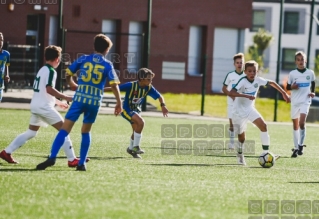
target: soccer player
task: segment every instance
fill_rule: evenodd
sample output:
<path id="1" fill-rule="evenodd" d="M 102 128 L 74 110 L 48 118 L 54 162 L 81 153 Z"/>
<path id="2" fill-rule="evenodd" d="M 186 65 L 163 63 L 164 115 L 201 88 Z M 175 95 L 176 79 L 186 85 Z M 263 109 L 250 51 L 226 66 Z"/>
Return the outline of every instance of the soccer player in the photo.
<path id="1" fill-rule="evenodd" d="M 96 119 L 103 96 L 103 90 L 107 79 L 108 79 L 117 101 L 115 108 L 114 114 L 117 115 L 122 112 L 121 102 L 119 89 L 118 87 L 119 81 L 114 69 L 112 63 L 105 58 L 113 44 L 109 38 L 102 34 L 97 34 L 94 39 L 94 45 L 95 53 L 82 56 L 70 65 L 67 71 L 66 79 L 72 89 L 76 89 L 72 104 L 65 117 L 65 122 L 56 137 L 52 145 L 51 153 L 48 159 L 42 163 L 38 164 L 36 168 L 38 170 L 45 170 L 46 168 L 55 164 L 56 158 L 65 138 L 68 136 L 73 126 L 81 114 L 84 114 L 81 132 L 82 132 L 82 137 L 80 153 L 80 160 L 76 169 L 79 171 L 86 171 L 85 163 L 91 142 L 91 128 Z M 79 70 L 78 84 L 75 83 L 72 78 Z"/>
<path id="2" fill-rule="evenodd" d="M 45 48 L 45 55 L 46 65 L 39 70 L 34 81 L 33 90 L 34 91 L 30 106 L 31 112 L 31 116 L 29 124 L 29 129 L 15 138 L 8 147 L 1 151 L 0 158 L 10 163 L 14 164 L 19 163 L 10 155 L 16 150 L 23 145 L 30 139 L 36 136 L 38 131 L 41 126 L 45 127 L 49 124 L 59 131 L 63 123 L 63 118 L 58 111 L 54 108 L 55 104 L 64 109 L 68 109 L 68 105 L 56 99 L 59 98 L 71 101 L 72 97 L 64 94 L 58 91 L 54 88 L 56 83 L 57 73 L 54 69 L 57 68 L 60 63 L 62 48 L 55 46 L 49 46 Z M 69 136 L 62 140 L 64 141 L 63 148 L 67 157 L 69 167 L 76 167 L 79 161 L 75 156 L 71 140 Z"/>
<path id="3" fill-rule="evenodd" d="M 140 115 L 142 102 L 144 102 L 147 95 L 151 96 L 154 100 L 158 99 L 160 103 L 161 109 L 164 117 L 167 117 L 168 111 L 166 107 L 165 102 L 163 97 L 152 85 L 152 81 L 155 75 L 150 69 L 145 68 L 141 68 L 137 73 L 137 81 L 128 82 L 120 85 L 119 87 L 120 91 L 125 91 L 125 98 L 123 104 L 123 112 L 121 113 L 122 117 L 128 121 L 131 125 L 133 133 L 130 138 L 130 144 L 126 151 L 134 158 L 141 158 L 140 154 L 144 154 L 144 150 L 141 149 L 140 144 L 142 136 L 142 132 L 144 127 L 145 121 Z M 106 87 L 104 91 L 110 91 L 110 87 Z"/>
<path id="4" fill-rule="evenodd" d="M 2 100 L 2 98 L 4 86 L 4 81 L 7 82 L 11 81 L 10 80 L 9 74 L 10 58 L 10 53 L 7 51 L 2 49 L 4 42 L 4 38 L 2 33 L 0 31 L 0 103 Z"/>
<path id="5" fill-rule="evenodd" d="M 254 103 L 260 86 L 269 85 L 273 87 L 281 93 L 283 97 L 286 102 L 290 102 L 290 98 L 288 95 L 276 82 L 262 78 L 257 76 L 258 68 L 258 63 L 254 61 L 249 61 L 245 63 L 245 71 L 246 77 L 241 78 L 238 82 L 232 89 L 229 95 L 237 98 L 234 100 L 234 108 L 232 120 L 235 125 L 239 125 L 238 140 L 238 144 L 237 154 L 238 164 L 246 165 L 243 153 L 244 144 L 245 138 L 245 134 L 247 127 L 247 122 L 249 121 L 256 125 L 261 131 L 260 135 L 262 147 L 265 152 L 269 150 L 270 138 L 268 133 L 267 126 L 263 118 L 260 114 L 255 107 Z M 276 160 L 280 157 L 276 156 Z"/>
<path id="6" fill-rule="evenodd" d="M 228 104 L 227 110 L 229 121 L 229 134 L 230 140 L 229 149 L 234 149 L 234 128 L 232 120 L 233 105 L 235 97 L 228 96 L 231 90 L 237 83 L 241 78 L 246 76 L 243 71 L 244 58 L 244 54 L 242 53 L 238 53 L 233 56 L 233 58 L 235 69 L 227 74 L 223 83 L 223 87 L 222 90 L 227 96 L 227 106 Z"/>
<path id="7" fill-rule="evenodd" d="M 291 91 L 291 117 L 293 124 L 293 136 L 294 148 L 291 157 L 295 158 L 299 155 L 303 155 L 303 149 L 306 145 L 303 145 L 305 139 L 306 133 L 305 121 L 311 104 L 311 100 L 315 95 L 315 75 L 313 71 L 306 68 L 306 64 L 307 60 L 305 53 L 301 51 L 297 51 L 295 55 L 295 64 L 298 67 L 290 72 L 287 85 L 287 89 Z"/>

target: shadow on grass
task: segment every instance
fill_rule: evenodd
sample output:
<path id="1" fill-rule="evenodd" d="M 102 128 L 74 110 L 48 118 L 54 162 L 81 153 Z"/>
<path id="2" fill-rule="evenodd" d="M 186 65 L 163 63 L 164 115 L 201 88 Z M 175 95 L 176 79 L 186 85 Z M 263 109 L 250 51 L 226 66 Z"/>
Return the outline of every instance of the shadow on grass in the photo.
<path id="1" fill-rule="evenodd" d="M 306 184 L 319 183 L 319 181 L 315 181 L 313 182 L 289 182 L 287 183 L 300 184 Z"/>
<path id="2" fill-rule="evenodd" d="M 129 157 L 95 157 L 89 156 L 88 158 L 95 160 L 111 160 L 122 159 L 131 158 Z M 49 157 L 49 155 L 44 156 L 46 155 L 29 154 L 21 154 L 19 155 L 34 157 L 40 157 L 44 159 L 50 158 Z M 57 156 L 56 159 L 67 159 L 67 157 L 65 156 Z M 0 165 L 2 165 L 1 162 Z M 80 158 L 79 156 L 78 158 Z"/>
<path id="3" fill-rule="evenodd" d="M 39 171 L 35 169 L 29 169 L 15 168 L 14 169 L 12 168 L 8 169 L 10 168 L 5 168 L 7 169 L 0 169 L 0 172 L 15 172 L 30 171 Z"/>
<path id="4" fill-rule="evenodd" d="M 243 165 L 235 164 L 175 164 L 169 163 L 171 164 L 147 164 L 145 165 L 160 166 L 223 166 L 221 167 L 226 166 L 241 166 Z"/>

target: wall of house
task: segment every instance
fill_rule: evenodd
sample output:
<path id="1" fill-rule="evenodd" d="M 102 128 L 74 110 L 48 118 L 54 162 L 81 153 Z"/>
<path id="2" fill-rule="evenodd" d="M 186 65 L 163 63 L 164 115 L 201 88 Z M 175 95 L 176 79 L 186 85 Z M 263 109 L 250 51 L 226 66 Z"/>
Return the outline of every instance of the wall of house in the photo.
<path id="1" fill-rule="evenodd" d="M 294 34 L 287 34 L 283 33 L 281 39 L 281 48 L 289 48 L 304 51 L 307 55 L 310 22 L 311 16 L 311 5 L 308 1 L 308 4 L 300 4 L 284 3 L 283 11 L 300 11 L 300 25 L 302 29 L 302 33 Z M 279 29 L 280 9 L 280 4 L 272 2 L 253 2 L 253 9 L 270 8 L 271 14 L 267 23 L 269 23 L 269 27 L 268 31 L 274 35 L 274 40 L 269 48 L 265 52 L 266 68 L 269 68 L 269 73 L 261 74 L 266 78 L 273 80 L 277 79 L 276 78 L 277 61 L 278 51 L 278 39 Z M 319 35 L 317 35 L 318 24 L 313 20 L 312 35 L 310 51 L 310 57 L 308 57 L 309 67 L 313 69 L 314 65 L 316 50 L 319 50 Z M 245 49 L 247 50 L 250 45 L 252 45 L 252 38 L 255 32 L 250 32 L 250 30 L 246 28 L 245 33 Z M 280 69 L 280 75 L 279 82 L 282 83 L 287 77 L 289 73 L 289 70 Z M 319 11 L 319 5 L 315 5 L 314 10 L 314 15 L 317 16 Z"/>
<path id="2" fill-rule="evenodd" d="M 149 67 L 157 74 L 153 84 L 162 92 L 170 92 L 201 93 L 202 76 L 192 76 L 187 73 L 189 33 L 190 26 L 195 25 L 203 26 L 205 28 L 203 40 L 203 54 L 207 54 L 207 75 L 206 92 L 212 93 L 213 65 L 218 65 L 218 63 L 213 63 L 213 58 L 214 32 L 215 28 L 223 28 L 244 29 L 251 25 L 251 19 L 252 0 L 245 0 L 237 1 L 229 0 L 219 1 L 203 0 L 199 1 L 183 0 L 173 0 L 169 1 L 153 1 L 152 10 L 152 22 Z M 112 0 L 108 1 L 102 0 L 87 1 L 69 0 L 64 2 L 63 10 L 64 14 L 64 26 L 68 31 L 66 35 L 66 52 L 69 61 L 73 61 L 79 54 L 92 52 L 93 48 L 93 36 L 102 30 L 102 19 L 118 20 L 117 32 L 124 34 L 129 32 L 129 22 L 134 21 L 147 22 L 147 12 L 148 0 Z M 0 29 L 4 34 L 6 39 L 15 44 L 22 44 L 25 42 L 26 20 L 27 14 L 34 13 L 46 13 L 46 24 L 45 42 L 48 42 L 49 17 L 53 14 L 58 15 L 58 5 L 49 5 L 47 11 L 34 11 L 33 6 L 26 1 L 20 5 L 15 5 L 15 10 L 12 12 L 8 12 L 7 7 L 0 7 L 0 13 L 5 15 L 6 19 L 0 19 Z M 184 67 L 184 75 L 182 80 L 176 80 L 166 79 L 162 77 L 163 63 L 177 63 Z M 123 72 L 127 65 L 127 61 L 124 55 L 127 51 L 128 43 L 128 35 L 122 35 L 117 38 L 117 52 L 119 55 L 119 62 L 114 64 L 116 68 Z M 75 16 L 74 11 L 76 6 L 80 6 L 80 10 L 77 8 L 79 15 Z M 72 30 L 91 32 L 93 33 L 73 33 Z M 229 69 L 232 70 L 232 60 L 230 56 Z M 123 82 L 127 80 L 122 73 L 121 78 Z M 224 43 L 226 47 L 228 43 L 226 39 Z M 44 1 L 37 0 L 43 5 Z"/>

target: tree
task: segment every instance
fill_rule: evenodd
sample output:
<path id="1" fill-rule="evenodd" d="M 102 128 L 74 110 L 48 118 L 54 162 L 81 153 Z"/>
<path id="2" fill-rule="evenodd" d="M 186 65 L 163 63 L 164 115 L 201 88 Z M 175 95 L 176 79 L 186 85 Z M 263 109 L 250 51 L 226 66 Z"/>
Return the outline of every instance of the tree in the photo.
<path id="1" fill-rule="evenodd" d="M 264 69 L 264 64 L 263 60 L 264 52 L 270 45 L 274 38 L 272 34 L 268 32 L 264 29 L 260 28 L 257 33 L 253 36 L 253 39 L 254 45 L 250 46 L 248 49 L 248 54 L 246 54 L 246 58 L 247 60 L 252 59 L 256 61 L 259 65 L 260 67 L 258 68 L 263 69 Z"/>

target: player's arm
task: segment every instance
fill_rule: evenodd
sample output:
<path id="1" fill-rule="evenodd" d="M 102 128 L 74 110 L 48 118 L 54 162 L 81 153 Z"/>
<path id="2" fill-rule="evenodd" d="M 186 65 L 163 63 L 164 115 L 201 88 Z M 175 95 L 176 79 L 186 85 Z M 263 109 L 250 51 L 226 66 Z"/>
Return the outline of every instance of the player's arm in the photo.
<path id="1" fill-rule="evenodd" d="M 161 94 L 159 98 L 158 98 L 160 103 L 161 109 L 164 117 L 168 117 L 168 112 L 169 112 L 166 106 L 164 98 Z"/>
<path id="2" fill-rule="evenodd" d="M 8 54 L 7 59 L 7 63 L 6 64 L 4 78 L 5 82 L 9 82 L 10 80 L 9 72 L 10 60 L 10 54 Z"/>
<path id="3" fill-rule="evenodd" d="M 5 70 L 5 74 L 4 78 L 5 82 L 9 82 L 10 81 L 9 72 L 9 67 L 7 64 Z"/>
<path id="4" fill-rule="evenodd" d="M 77 90 L 78 86 L 78 84 L 74 82 L 76 81 L 73 80 L 73 77 L 75 73 L 74 73 L 69 69 L 71 68 L 67 68 L 66 71 L 66 81 L 69 85 L 72 91 L 73 89 L 73 91 Z"/>
<path id="5" fill-rule="evenodd" d="M 310 87 L 311 92 L 308 96 L 312 98 L 315 97 L 315 81 L 311 81 L 311 89 Z"/>
<path id="6" fill-rule="evenodd" d="M 72 97 L 64 94 L 60 92 L 51 86 L 49 85 L 47 85 L 46 88 L 47 93 L 57 98 L 64 99 L 68 101 L 72 101 Z"/>
<path id="7" fill-rule="evenodd" d="M 104 87 L 104 92 L 111 91 L 112 91 L 112 87 Z"/>
<path id="8" fill-rule="evenodd" d="M 273 87 L 281 93 L 285 101 L 288 103 L 290 102 L 290 98 L 288 94 L 286 93 L 282 87 L 278 85 L 275 81 L 269 80 L 268 79 L 268 84 Z"/>
<path id="9" fill-rule="evenodd" d="M 222 88 L 223 93 L 229 96 L 230 93 L 227 88 L 227 85 L 224 84 Z"/>
<path id="10" fill-rule="evenodd" d="M 69 105 L 68 104 L 61 101 L 57 99 L 56 100 L 55 104 L 62 108 L 63 109 L 67 109 Z"/>
<path id="11" fill-rule="evenodd" d="M 247 98 L 251 100 L 254 100 L 255 98 L 254 96 L 240 93 L 238 93 L 236 88 L 234 88 L 229 92 L 229 96 L 234 97 L 242 97 Z"/>
<path id="12" fill-rule="evenodd" d="M 122 112 L 123 111 L 121 98 L 120 96 L 120 92 L 119 87 L 117 83 L 113 83 L 109 86 L 111 86 L 111 89 L 115 97 L 117 102 L 115 108 L 114 113 L 116 116 Z"/>

